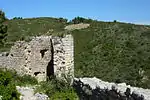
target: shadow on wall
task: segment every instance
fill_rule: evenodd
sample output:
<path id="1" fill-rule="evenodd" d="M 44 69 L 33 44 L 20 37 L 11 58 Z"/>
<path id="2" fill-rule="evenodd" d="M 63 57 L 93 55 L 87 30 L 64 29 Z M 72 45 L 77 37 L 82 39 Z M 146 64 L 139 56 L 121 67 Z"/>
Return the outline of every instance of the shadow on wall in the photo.
<path id="1" fill-rule="evenodd" d="M 127 88 L 125 93 L 124 93 L 116 92 L 118 91 L 114 88 L 116 87 L 112 87 L 112 90 L 104 89 L 100 89 L 98 86 L 97 88 L 92 90 L 90 86 L 86 84 L 83 84 L 83 82 L 74 80 L 73 86 L 75 89 L 80 99 L 81 100 L 144 100 L 144 96 L 133 93 L 131 95 L 131 92 L 129 88 Z"/>
<path id="2" fill-rule="evenodd" d="M 51 48 L 51 59 L 47 66 L 47 76 L 49 80 L 51 78 L 49 77 L 54 77 L 54 50 L 52 40 L 50 38 Z"/>

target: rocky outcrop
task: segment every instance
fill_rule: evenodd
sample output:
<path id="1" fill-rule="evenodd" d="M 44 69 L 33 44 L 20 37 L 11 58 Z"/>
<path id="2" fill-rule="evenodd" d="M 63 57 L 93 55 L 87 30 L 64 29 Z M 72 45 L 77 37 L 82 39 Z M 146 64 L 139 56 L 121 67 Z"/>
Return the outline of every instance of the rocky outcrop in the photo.
<path id="1" fill-rule="evenodd" d="M 81 29 L 87 28 L 91 25 L 89 24 L 82 23 L 78 24 L 74 24 L 66 26 L 64 29 L 68 30 L 72 30 Z"/>
<path id="2" fill-rule="evenodd" d="M 74 75 L 74 60 L 73 53 L 74 55 L 73 46 L 73 37 L 70 35 L 66 35 L 66 36 L 62 38 L 62 37 L 43 36 L 37 37 L 33 37 L 31 41 L 29 42 L 21 41 L 17 41 L 11 49 L 9 53 L 4 53 L 0 54 L 0 66 L 11 69 L 15 69 L 19 74 L 28 74 L 35 77 L 40 81 L 42 81 L 46 80 L 46 77 L 52 75 L 56 75 L 57 77 L 61 77 L 63 73 L 64 74 L 66 75 L 69 74 L 72 76 Z"/>
<path id="3" fill-rule="evenodd" d="M 106 82 L 103 81 L 94 77 L 95 78 L 75 78 L 74 81 L 74 86 L 76 89 L 81 99 L 82 100 L 86 100 L 86 98 L 92 98 L 88 100 L 150 100 L 150 90 L 148 89 L 139 88 L 135 87 L 131 87 L 130 85 L 126 85 L 125 83 L 118 84 Z"/>

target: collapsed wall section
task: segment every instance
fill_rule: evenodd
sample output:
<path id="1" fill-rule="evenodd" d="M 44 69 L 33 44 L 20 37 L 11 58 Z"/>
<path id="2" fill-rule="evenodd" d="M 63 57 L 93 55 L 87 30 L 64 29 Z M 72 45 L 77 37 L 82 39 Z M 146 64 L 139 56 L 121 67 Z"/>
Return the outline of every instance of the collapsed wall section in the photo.
<path id="1" fill-rule="evenodd" d="M 35 77 L 39 80 L 42 81 L 46 79 L 46 72 L 47 74 L 46 68 L 47 64 L 51 59 L 51 45 L 50 40 L 51 38 L 47 36 L 40 36 L 42 37 L 37 37 L 32 39 L 30 42 L 20 41 L 16 42 L 14 46 L 13 45 L 8 56 L 4 56 L 0 57 L 0 61 L 2 57 L 3 59 L 3 63 L 0 63 L 0 67 L 1 66 L 5 67 L 9 69 L 14 69 L 20 74 L 27 74 Z"/>
<path id="2" fill-rule="evenodd" d="M 81 100 L 88 100 L 86 99 L 95 100 L 150 100 L 150 91 L 149 89 L 145 89 L 136 87 L 133 87 L 129 85 L 126 85 L 126 83 L 119 83 L 119 84 L 107 82 L 101 80 L 95 77 L 91 78 L 74 78 L 74 82 L 73 85 Z"/>
<path id="3" fill-rule="evenodd" d="M 30 42 L 20 41 L 16 42 L 14 46 L 13 45 L 9 53 L 4 53 L 0 54 L 0 67 L 4 67 L 10 69 L 14 69 L 20 74 L 28 74 L 35 77 L 40 81 L 46 80 L 46 77 L 54 74 L 57 77 L 62 77 L 62 75 L 67 75 L 74 76 L 74 59 L 73 54 L 74 56 L 73 45 L 73 38 L 71 35 L 67 35 L 64 37 L 58 37 L 46 36 L 34 37 Z"/>

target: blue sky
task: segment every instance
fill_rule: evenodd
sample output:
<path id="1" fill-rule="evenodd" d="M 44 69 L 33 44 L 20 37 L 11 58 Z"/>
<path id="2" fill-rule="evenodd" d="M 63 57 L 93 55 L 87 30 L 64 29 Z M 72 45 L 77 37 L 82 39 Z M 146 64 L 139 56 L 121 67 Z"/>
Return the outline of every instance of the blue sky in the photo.
<path id="1" fill-rule="evenodd" d="M 10 18 L 12 18 L 16 16 L 19 17 L 27 18 L 34 17 L 49 17 L 47 16 L 54 17 L 64 17 L 68 19 L 71 19 L 77 16 L 79 16 L 89 18 L 98 19 L 96 20 L 111 21 L 116 20 L 124 22 L 129 22 L 143 24 L 150 24 L 150 0 L 1 0 L 0 9 L 1 9 L 5 12 L 7 17 Z"/>

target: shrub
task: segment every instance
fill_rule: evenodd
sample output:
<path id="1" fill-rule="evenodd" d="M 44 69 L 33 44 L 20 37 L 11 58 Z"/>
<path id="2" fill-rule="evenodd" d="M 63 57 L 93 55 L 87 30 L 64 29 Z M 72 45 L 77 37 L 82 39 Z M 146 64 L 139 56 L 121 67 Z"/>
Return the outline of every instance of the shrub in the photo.
<path id="1" fill-rule="evenodd" d="M 22 86 L 29 85 L 34 85 L 38 84 L 38 82 L 36 78 L 32 77 L 29 75 L 25 75 L 21 76 L 17 75 L 14 77 L 14 83 L 15 81 L 16 85 Z"/>
<path id="2" fill-rule="evenodd" d="M 69 24 L 73 23 L 73 24 L 86 23 L 90 23 L 94 21 L 95 20 L 93 20 L 89 18 L 88 19 L 81 17 L 77 16 L 79 17 L 76 17 L 69 22 Z"/>
<path id="3" fill-rule="evenodd" d="M 68 90 L 64 90 L 62 93 L 62 91 L 60 92 L 58 91 L 53 94 L 50 98 L 52 100 L 61 100 L 59 99 L 64 100 L 79 100 L 77 95 L 75 91 L 72 89 Z"/>
<path id="4" fill-rule="evenodd" d="M 83 23 L 85 19 L 86 18 L 78 17 L 80 16 L 74 18 L 74 20 L 73 18 L 71 22 L 74 24 L 76 24 Z"/>
<path id="5" fill-rule="evenodd" d="M 63 23 L 67 23 L 67 19 L 65 19 L 61 17 L 57 20 L 59 20 L 59 22 Z"/>
<path id="6" fill-rule="evenodd" d="M 10 73 L 11 77 L 12 75 L 12 80 L 15 85 L 23 86 L 28 85 L 34 85 L 38 84 L 38 82 L 36 78 L 31 76 L 32 75 L 25 75 L 27 74 L 22 75 L 16 74 L 18 73 L 14 70 L 5 70 L 5 72 Z"/>
<path id="7" fill-rule="evenodd" d="M 118 21 L 116 20 L 112 21 L 115 23 Z"/>
<path id="8" fill-rule="evenodd" d="M 15 84 L 13 82 L 13 78 L 10 72 L 8 71 L 6 71 L 0 70 L 0 96 L 2 96 L 2 100 L 19 100 L 19 98 L 20 94 L 17 92 Z"/>
<path id="9" fill-rule="evenodd" d="M 50 79 L 52 80 L 48 80 L 47 82 L 42 82 L 41 81 L 40 86 L 37 87 L 35 91 L 36 92 L 41 92 L 47 94 L 50 98 L 51 96 L 52 100 L 56 100 L 60 98 L 63 100 L 66 100 L 68 96 L 68 99 L 70 100 L 74 100 L 74 98 L 77 98 L 77 95 L 74 91 L 74 90 L 72 86 L 70 86 L 70 84 L 60 79 Z"/>
<path id="10" fill-rule="evenodd" d="M 15 20 L 16 19 L 24 19 L 21 17 L 14 17 L 13 19 Z"/>
<path id="11" fill-rule="evenodd" d="M 31 76 L 32 75 L 25 75 L 27 74 L 22 75 L 16 74 L 18 73 L 14 70 L 2 69 L 0 69 L 0 71 L 2 71 L 8 74 L 7 75 L 7 76 L 11 76 L 11 78 L 8 78 L 11 79 L 14 84 L 17 85 L 21 86 L 30 85 L 34 85 L 38 84 L 38 82 L 36 78 Z M 9 79 L 7 79 L 7 80 L 8 80 Z"/>

